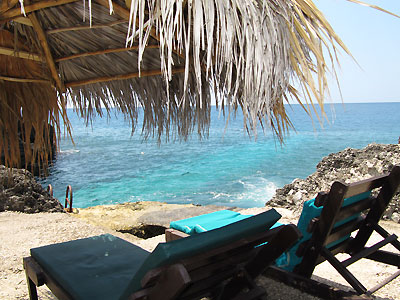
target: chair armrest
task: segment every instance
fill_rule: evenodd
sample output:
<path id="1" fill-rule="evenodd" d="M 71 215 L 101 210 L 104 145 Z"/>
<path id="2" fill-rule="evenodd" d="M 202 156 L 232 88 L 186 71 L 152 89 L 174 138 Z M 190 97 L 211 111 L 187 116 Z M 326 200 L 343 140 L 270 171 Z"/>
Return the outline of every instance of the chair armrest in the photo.
<path id="1" fill-rule="evenodd" d="M 166 229 L 165 232 L 165 236 L 166 242 L 168 242 L 176 240 L 183 238 L 190 236 L 189 235 L 183 232 L 179 231 L 175 229 Z"/>

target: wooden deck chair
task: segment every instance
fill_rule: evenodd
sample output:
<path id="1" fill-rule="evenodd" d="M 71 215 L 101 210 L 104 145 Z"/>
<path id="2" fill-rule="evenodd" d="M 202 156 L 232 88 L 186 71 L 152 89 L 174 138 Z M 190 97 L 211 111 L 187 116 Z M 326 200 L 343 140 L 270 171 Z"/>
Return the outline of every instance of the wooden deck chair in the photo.
<path id="1" fill-rule="evenodd" d="M 200 299 L 204 297 L 219 299 L 262 299 L 265 295 L 265 290 L 256 286 L 253 279 L 264 270 L 289 247 L 297 241 L 300 235 L 296 227 L 292 225 L 283 226 L 273 229 L 269 229 L 281 217 L 274 209 L 264 213 L 224 227 L 191 237 L 167 243 L 160 243 L 152 253 L 146 251 L 112 235 L 104 235 L 31 249 L 31 256 L 23 259 L 29 289 L 30 299 L 37 299 L 37 287 L 46 284 L 58 299 L 149 299 Z"/>
<path id="2" fill-rule="evenodd" d="M 275 267 L 270 273 L 284 281 L 295 286 L 304 288 L 312 285 L 312 281 L 303 279 L 310 279 L 316 265 L 326 260 L 333 266 L 354 289 L 360 295 L 369 295 L 400 275 L 400 270 L 382 282 L 369 290 L 346 268 L 360 259 L 365 258 L 400 267 L 400 243 L 396 235 L 387 233 L 378 223 L 392 198 L 400 186 L 400 166 L 395 166 L 389 174 L 350 184 L 344 184 L 340 182 L 335 182 L 328 193 L 320 193 L 315 200 L 305 203 L 298 227 L 302 233 L 301 225 L 306 225 L 308 233 L 305 233 L 299 243 L 289 251 L 296 254 L 291 256 L 296 262 L 292 267 L 287 268 L 290 272 L 281 271 Z M 372 246 L 365 246 L 374 230 L 384 239 Z M 391 252 L 380 250 L 384 245 L 392 244 L 399 251 Z M 350 258 L 343 261 L 338 260 L 335 255 L 340 252 L 349 254 Z M 305 213 L 306 208 L 313 208 L 314 212 Z M 320 209 L 318 216 L 311 215 Z M 377 191 L 370 193 L 377 188 Z"/>

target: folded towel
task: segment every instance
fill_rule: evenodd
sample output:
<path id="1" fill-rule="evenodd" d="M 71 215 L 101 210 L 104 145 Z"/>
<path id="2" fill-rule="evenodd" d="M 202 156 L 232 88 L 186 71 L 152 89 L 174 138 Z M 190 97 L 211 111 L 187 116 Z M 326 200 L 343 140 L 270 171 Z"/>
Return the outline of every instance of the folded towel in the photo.
<path id="1" fill-rule="evenodd" d="M 184 232 L 190 235 L 203 232 L 222 227 L 247 218 L 253 215 L 241 215 L 240 213 L 229 210 L 222 210 L 214 212 L 181 220 L 170 222 L 170 228 L 176 229 L 180 231 Z"/>

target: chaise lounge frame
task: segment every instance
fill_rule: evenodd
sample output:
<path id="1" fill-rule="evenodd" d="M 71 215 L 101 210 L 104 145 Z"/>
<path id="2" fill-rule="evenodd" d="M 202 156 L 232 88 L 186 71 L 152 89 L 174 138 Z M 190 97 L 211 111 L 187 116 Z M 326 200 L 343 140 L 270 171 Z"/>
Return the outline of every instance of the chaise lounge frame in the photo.
<path id="1" fill-rule="evenodd" d="M 298 240 L 301 235 L 295 225 L 285 225 L 259 233 L 195 256 L 180 260 L 176 263 L 159 268 L 151 270 L 141 280 L 142 289 L 132 294 L 128 299 L 150 299 L 200 299 L 207 296 L 213 299 L 265 299 L 266 291 L 255 284 L 254 280 L 256 276 L 260 274 L 278 257 Z M 29 289 L 30 299 L 38 299 L 36 287 L 46 284 L 56 297 L 60 299 L 73 299 L 68 292 L 54 280 L 51 275 L 45 272 L 33 257 L 26 257 L 23 261 Z"/>
<path id="2" fill-rule="evenodd" d="M 363 258 L 369 259 L 395 266 L 400 267 L 400 243 L 396 234 L 390 234 L 378 224 L 390 202 L 400 185 L 400 166 L 395 166 L 389 174 L 350 184 L 338 182 L 333 183 L 328 193 L 320 193 L 315 200 L 315 206 L 323 206 L 320 217 L 311 220 L 307 230 L 312 233 L 311 238 L 300 245 L 296 254 L 302 256 L 302 260 L 294 269 L 293 273 L 285 271 L 275 267 L 269 269 L 269 274 L 294 286 L 323 297 L 334 298 L 343 297 L 344 293 L 337 293 L 330 287 L 310 279 L 315 267 L 320 263 L 327 260 L 355 290 L 358 295 L 363 295 L 367 297 L 400 275 L 400 270 L 374 287 L 368 290 L 346 267 Z M 373 190 L 379 188 L 378 196 L 369 196 L 348 206 L 343 207 L 344 199 Z M 383 240 L 371 246 L 366 247 L 367 242 L 374 231 L 381 235 Z M 339 253 L 347 253 L 351 257 L 341 262 L 334 256 Z M 384 246 L 390 244 L 399 251 L 398 253 L 380 250 Z M 344 240 L 329 250 L 326 245 L 344 238 Z M 360 213 L 358 217 L 346 222 L 348 218 Z M 345 224 L 334 228 L 336 223 L 341 221 Z M 355 237 L 348 236 L 353 232 Z M 353 299 L 362 299 L 359 296 Z"/>

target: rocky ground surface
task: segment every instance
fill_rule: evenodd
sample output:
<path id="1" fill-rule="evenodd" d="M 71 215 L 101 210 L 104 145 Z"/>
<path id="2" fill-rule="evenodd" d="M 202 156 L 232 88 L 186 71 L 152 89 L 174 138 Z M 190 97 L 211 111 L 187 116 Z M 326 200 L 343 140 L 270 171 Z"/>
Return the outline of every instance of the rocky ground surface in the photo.
<path id="1" fill-rule="evenodd" d="M 273 207 L 277 206 L 282 207 L 289 208 L 298 216 L 301 212 L 303 203 L 315 197 L 317 192 L 324 191 L 329 191 L 330 187 L 334 181 L 341 181 L 347 183 L 358 181 L 389 172 L 396 165 L 400 165 L 400 145 L 396 144 L 389 145 L 377 144 L 371 144 L 362 149 L 356 149 L 348 148 L 337 153 L 333 153 L 323 158 L 321 162 L 316 166 L 316 171 L 305 179 L 296 179 L 291 183 L 286 185 L 282 188 L 277 190 L 275 195 L 267 204 Z M 384 215 L 384 219 L 388 219 L 400 223 L 400 190 L 392 200 Z"/>
<path id="2" fill-rule="evenodd" d="M 59 201 L 55 198 L 54 198 L 38 183 L 30 172 L 23 169 L 10 169 L 0 165 L 0 211 L 16 211 L 28 213 L 49 212 L 63 212 L 63 208 Z"/>
<path id="3" fill-rule="evenodd" d="M 171 221 L 182 219 L 223 209 L 228 207 L 223 207 L 211 205 L 205 206 L 198 206 L 190 204 L 185 205 L 177 204 L 171 204 L 155 202 L 141 202 L 125 203 L 113 205 L 102 205 L 74 210 L 74 216 L 81 218 L 95 225 L 104 226 L 120 232 L 127 232 L 137 230 L 138 235 L 141 227 L 143 231 L 149 231 L 153 228 L 156 234 L 158 226 L 162 234 L 164 229 L 169 227 Z"/>
<path id="4" fill-rule="evenodd" d="M 28 291 L 21 258 L 28 256 L 31 248 L 57 243 L 108 233 L 115 235 L 139 246 L 151 252 L 160 242 L 165 242 L 165 235 L 160 235 L 147 239 L 140 239 L 130 234 L 117 232 L 104 226 L 93 225 L 82 218 L 76 218 L 75 214 L 59 213 L 46 213 L 30 214 L 15 212 L 0 212 L 0 299 L 28 299 Z M 364 285 L 370 287 L 397 270 L 397 268 L 379 264 L 367 260 L 363 260 L 352 265 L 352 270 Z M 304 300 L 316 300 L 320 298 L 303 293 L 284 284 L 267 277 L 261 276 L 257 279 L 257 284 L 264 287 L 268 294 L 268 300 L 287 300 L 291 299 Z M 323 263 L 317 267 L 314 278 L 330 285 L 345 289 L 349 286 L 329 264 Z M 377 292 L 375 299 L 379 300 L 388 299 L 393 300 L 398 299 L 398 292 L 400 288 L 400 280 L 396 279 Z M 385 229 L 398 235 L 400 234 L 400 225 L 393 222 L 383 221 L 383 225 Z M 38 289 L 40 299 L 56 299 L 45 285 Z M 280 210 L 284 218 L 280 221 L 285 221 L 297 222 L 292 217 L 290 210 Z M 269 208 L 254 208 L 240 211 L 244 214 L 257 214 Z M 178 209 L 174 207 L 172 211 Z"/>

